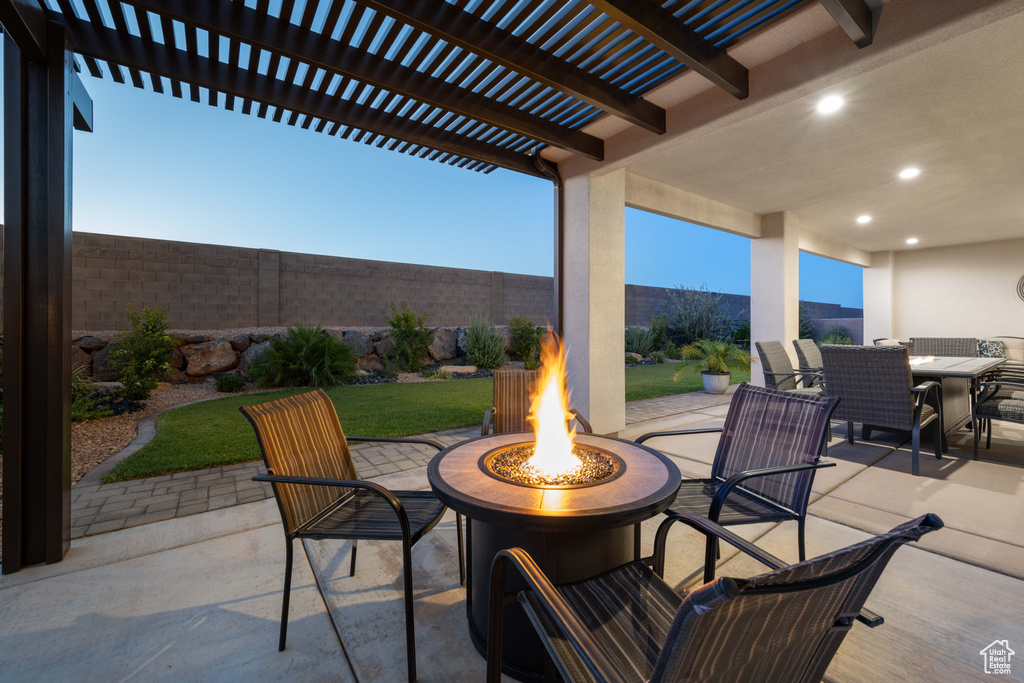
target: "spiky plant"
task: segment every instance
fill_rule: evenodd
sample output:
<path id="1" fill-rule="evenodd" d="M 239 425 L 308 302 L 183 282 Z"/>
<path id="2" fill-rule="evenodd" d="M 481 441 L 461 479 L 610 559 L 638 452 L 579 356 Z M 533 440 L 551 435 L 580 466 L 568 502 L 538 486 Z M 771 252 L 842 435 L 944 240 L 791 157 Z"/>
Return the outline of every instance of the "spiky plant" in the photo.
<path id="1" fill-rule="evenodd" d="M 350 346 L 327 332 L 319 325 L 307 325 L 300 323 L 287 329 L 287 336 L 283 338 L 270 338 L 271 346 L 254 365 L 250 372 L 254 383 L 260 386 L 329 386 L 345 383 L 355 375 L 356 359 Z"/>
<path id="2" fill-rule="evenodd" d="M 683 361 L 675 373 L 674 378 L 677 382 L 681 377 L 694 375 L 698 372 L 703 372 L 723 374 L 735 371 L 745 371 L 749 369 L 751 358 L 749 353 L 728 342 L 703 339 L 684 346 L 680 349 Z"/>
<path id="3" fill-rule="evenodd" d="M 487 369 L 496 369 L 502 367 L 507 361 L 505 338 L 492 323 L 482 318 L 474 317 L 468 329 L 466 340 L 467 362 L 471 365 Z"/>

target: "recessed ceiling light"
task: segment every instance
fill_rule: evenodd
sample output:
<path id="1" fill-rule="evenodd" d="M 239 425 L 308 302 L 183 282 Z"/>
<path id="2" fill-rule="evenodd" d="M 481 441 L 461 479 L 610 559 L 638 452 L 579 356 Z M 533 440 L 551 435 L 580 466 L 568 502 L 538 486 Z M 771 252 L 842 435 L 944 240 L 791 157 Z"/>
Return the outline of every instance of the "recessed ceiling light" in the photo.
<path id="1" fill-rule="evenodd" d="M 920 173 L 919 169 L 914 167 L 910 167 L 903 170 L 898 174 L 901 179 L 911 179 L 917 177 Z"/>
<path id="2" fill-rule="evenodd" d="M 871 216 L 867 215 L 862 215 L 857 217 L 856 222 L 859 224 L 867 224 L 872 220 Z"/>
<path id="3" fill-rule="evenodd" d="M 844 99 L 837 95 L 829 95 L 820 100 L 817 106 L 817 112 L 824 114 L 830 114 L 839 110 L 844 105 Z"/>
<path id="4" fill-rule="evenodd" d="M 916 244 L 919 242 L 918 238 L 910 238 L 906 240 L 906 243 L 910 245 Z"/>

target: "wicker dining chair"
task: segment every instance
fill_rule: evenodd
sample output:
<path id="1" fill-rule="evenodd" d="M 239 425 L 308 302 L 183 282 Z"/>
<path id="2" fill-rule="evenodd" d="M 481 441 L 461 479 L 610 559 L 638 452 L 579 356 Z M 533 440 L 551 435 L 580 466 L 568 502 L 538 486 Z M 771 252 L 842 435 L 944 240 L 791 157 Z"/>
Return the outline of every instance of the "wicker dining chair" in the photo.
<path id="1" fill-rule="evenodd" d="M 796 351 L 801 372 L 815 373 L 820 375 L 822 371 L 822 361 L 820 351 L 817 345 L 813 339 L 794 339 L 792 342 Z M 803 383 L 805 387 L 816 386 L 819 382 L 818 378 L 814 377 L 806 377 Z"/>
<path id="2" fill-rule="evenodd" d="M 746 524 L 794 520 L 798 521 L 798 548 L 800 561 L 805 560 L 805 526 L 807 505 L 816 470 L 836 465 L 819 459 L 827 439 L 830 418 L 839 400 L 809 394 L 767 389 L 741 382 L 732 398 L 723 427 L 647 433 L 636 439 L 637 444 L 658 437 L 721 432 L 709 479 L 684 480 L 667 514 L 697 514 L 723 525 Z M 714 579 L 714 563 L 706 567 L 705 582 Z M 709 536 L 708 543 L 717 542 Z"/>
<path id="3" fill-rule="evenodd" d="M 825 394 L 841 399 L 834 417 L 847 422 L 847 439 L 850 444 L 854 443 L 853 423 L 862 424 L 862 440 L 869 440 L 873 429 L 912 433 L 912 474 L 919 475 L 920 432 L 923 427 L 933 424 L 935 458 L 940 460 L 946 447 L 941 401 L 941 384 L 931 380 L 914 387 L 907 347 L 900 346 L 866 346 L 822 345 L 821 350 L 824 363 Z"/>
<path id="4" fill-rule="evenodd" d="M 527 432 L 532 430 L 528 420 L 531 402 L 530 398 L 539 379 L 539 371 L 498 370 L 494 374 L 493 383 L 493 407 L 485 412 L 480 435 Z M 577 410 L 570 410 L 581 431 L 587 433 L 592 433 L 591 425 Z"/>
<path id="5" fill-rule="evenodd" d="M 978 338 L 946 338 L 916 337 L 911 339 L 913 355 L 924 356 L 951 357 L 979 357 Z"/>
<path id="6" fill-rule="evenodd" d="M 344 539 L 353 541 L 349 575 L 355 574 L 358 540 L 401 540 L 403 545 L 407 660 L 410 682 L 416 678 L 415 641 L 411 553 L 412 546 L 439 522 L 447 508 L 429 491 L 391 491 L 376 483 L 359 479 L 333 403 L 322 389 L 259 404 L 239 407 L 255 431 L 268 474 L 252 477 L 254 481 L 271 482 L 282 519 L 286 541 L 286 559 L 279 650 L 285 650 L 293 558 L 293 540 L 298 539 Z M 441 450 L 442 445 L 429 439 L 350 436 L 353 441 L 420 443 Z M 456 514 L 460 581 L 465 582 L 461 515 Z"/>
<path id="7" fill-rule="evenodd" d="M 1003 421 L 1024 425 L 1024 371 L 1014 368 L 1009 369 L 998 369 L 981 380 L 972 384 L 971 391 L 976 397 L 972 405 L 972 427 L 974 435 L 973 458 L 977 460 L 982 427 L 987 426 L 986 449 L 990 449 L 992 436 L 991 421 Z"/>
<path id="8" fill-rule="evenodd" d="M 527 552 L 517 547 L 499 552 L 492 563 L 488 648 L 487 683 L 500 682 L 504 608 L 518 598 L 563 680 L 572 682 L 613 681 L 620 683 L 699 681 L 706 683 L 781 683 L 820 681 L 855 620 L 877 627 L 883 620 L 866 618 L 863 605 L 897 548 L 944 526 L 936 515 L 925 515 L 875 537 L 790 567 L 715 523 L 696 516 L 678 515 L 664 522 L 658 532 L 654 570 L 639 560 L 577 583 L 554 587 Z M 668 527 L 680 521 L 707 535 L 721 539 L 772 569 L 749 579 L 723 577 L 680 596 L 661 578 Z M 506 574 L 510 564 L 528 588 L 506 593 Z"/>
<path id="9" fill-rule="evenodd" d="M 755 343 L 761 365 L 766 387 L 779 390 L 821 395 L 823 389 L 819 386 L 810 386 L 798 387 L 800 383 L 816 380 L 820 381 L 822 377 L 820 373 L 794 370 L 790 357 L 780 341 L 760 341 Z"/>

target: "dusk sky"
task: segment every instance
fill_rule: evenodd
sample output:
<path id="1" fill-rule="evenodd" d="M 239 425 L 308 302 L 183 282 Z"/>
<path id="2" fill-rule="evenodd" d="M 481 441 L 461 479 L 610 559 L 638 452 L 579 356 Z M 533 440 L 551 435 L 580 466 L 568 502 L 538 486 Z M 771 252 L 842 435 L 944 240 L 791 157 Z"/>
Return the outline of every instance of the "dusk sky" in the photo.
<path id="1" fill-rule="evenodd" d="M 74 230 L 362 258 L 541 275 L 552 274 L 552 190 L 550 182 L 502 170 L 484 175 L 241 114 L 82 75 L 94 102 L 95 133 L 74 133 Z M 713 291 L 750 294 L 750 252 L 748 239 L 627 208 L 626 215 L 626 282 L 667 287 L 707 285 Z M 800 298 L 861 307 L 861 269 L 801 253 Z"/>

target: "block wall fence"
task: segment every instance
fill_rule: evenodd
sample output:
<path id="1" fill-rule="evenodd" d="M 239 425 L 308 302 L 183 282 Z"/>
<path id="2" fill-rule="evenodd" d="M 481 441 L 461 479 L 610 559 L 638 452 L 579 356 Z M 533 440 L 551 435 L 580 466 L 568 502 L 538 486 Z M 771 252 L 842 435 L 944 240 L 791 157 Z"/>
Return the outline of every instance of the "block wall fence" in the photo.
<path id="1" fill-rule="evenodd" d="M 300 321 L 328 326 L 382 326 L 389 302 L 405 302 L 432 326 L 468 325 L 471 315 L 485 315 L 498 325 L 525 314 L 538 323 L 551 320 L 553 309 L 552 277 L 419 265 L 186 242 L 74 232 L 73 237 L 73 329 L 84 331 L 110 330 L 121 323 L 126 303 L 167 309 L 170 327 L 185 330 L 287 325 Z M 626 284 L 626 325 L 644 324 L 668 303 L 671 289 Z M 812 318 L 860 317 L 862 311 L 829 304 L 809 302 Z M 734 318 L 746 317 L 750 297 L 726 294 L 723 299 Z"/>

